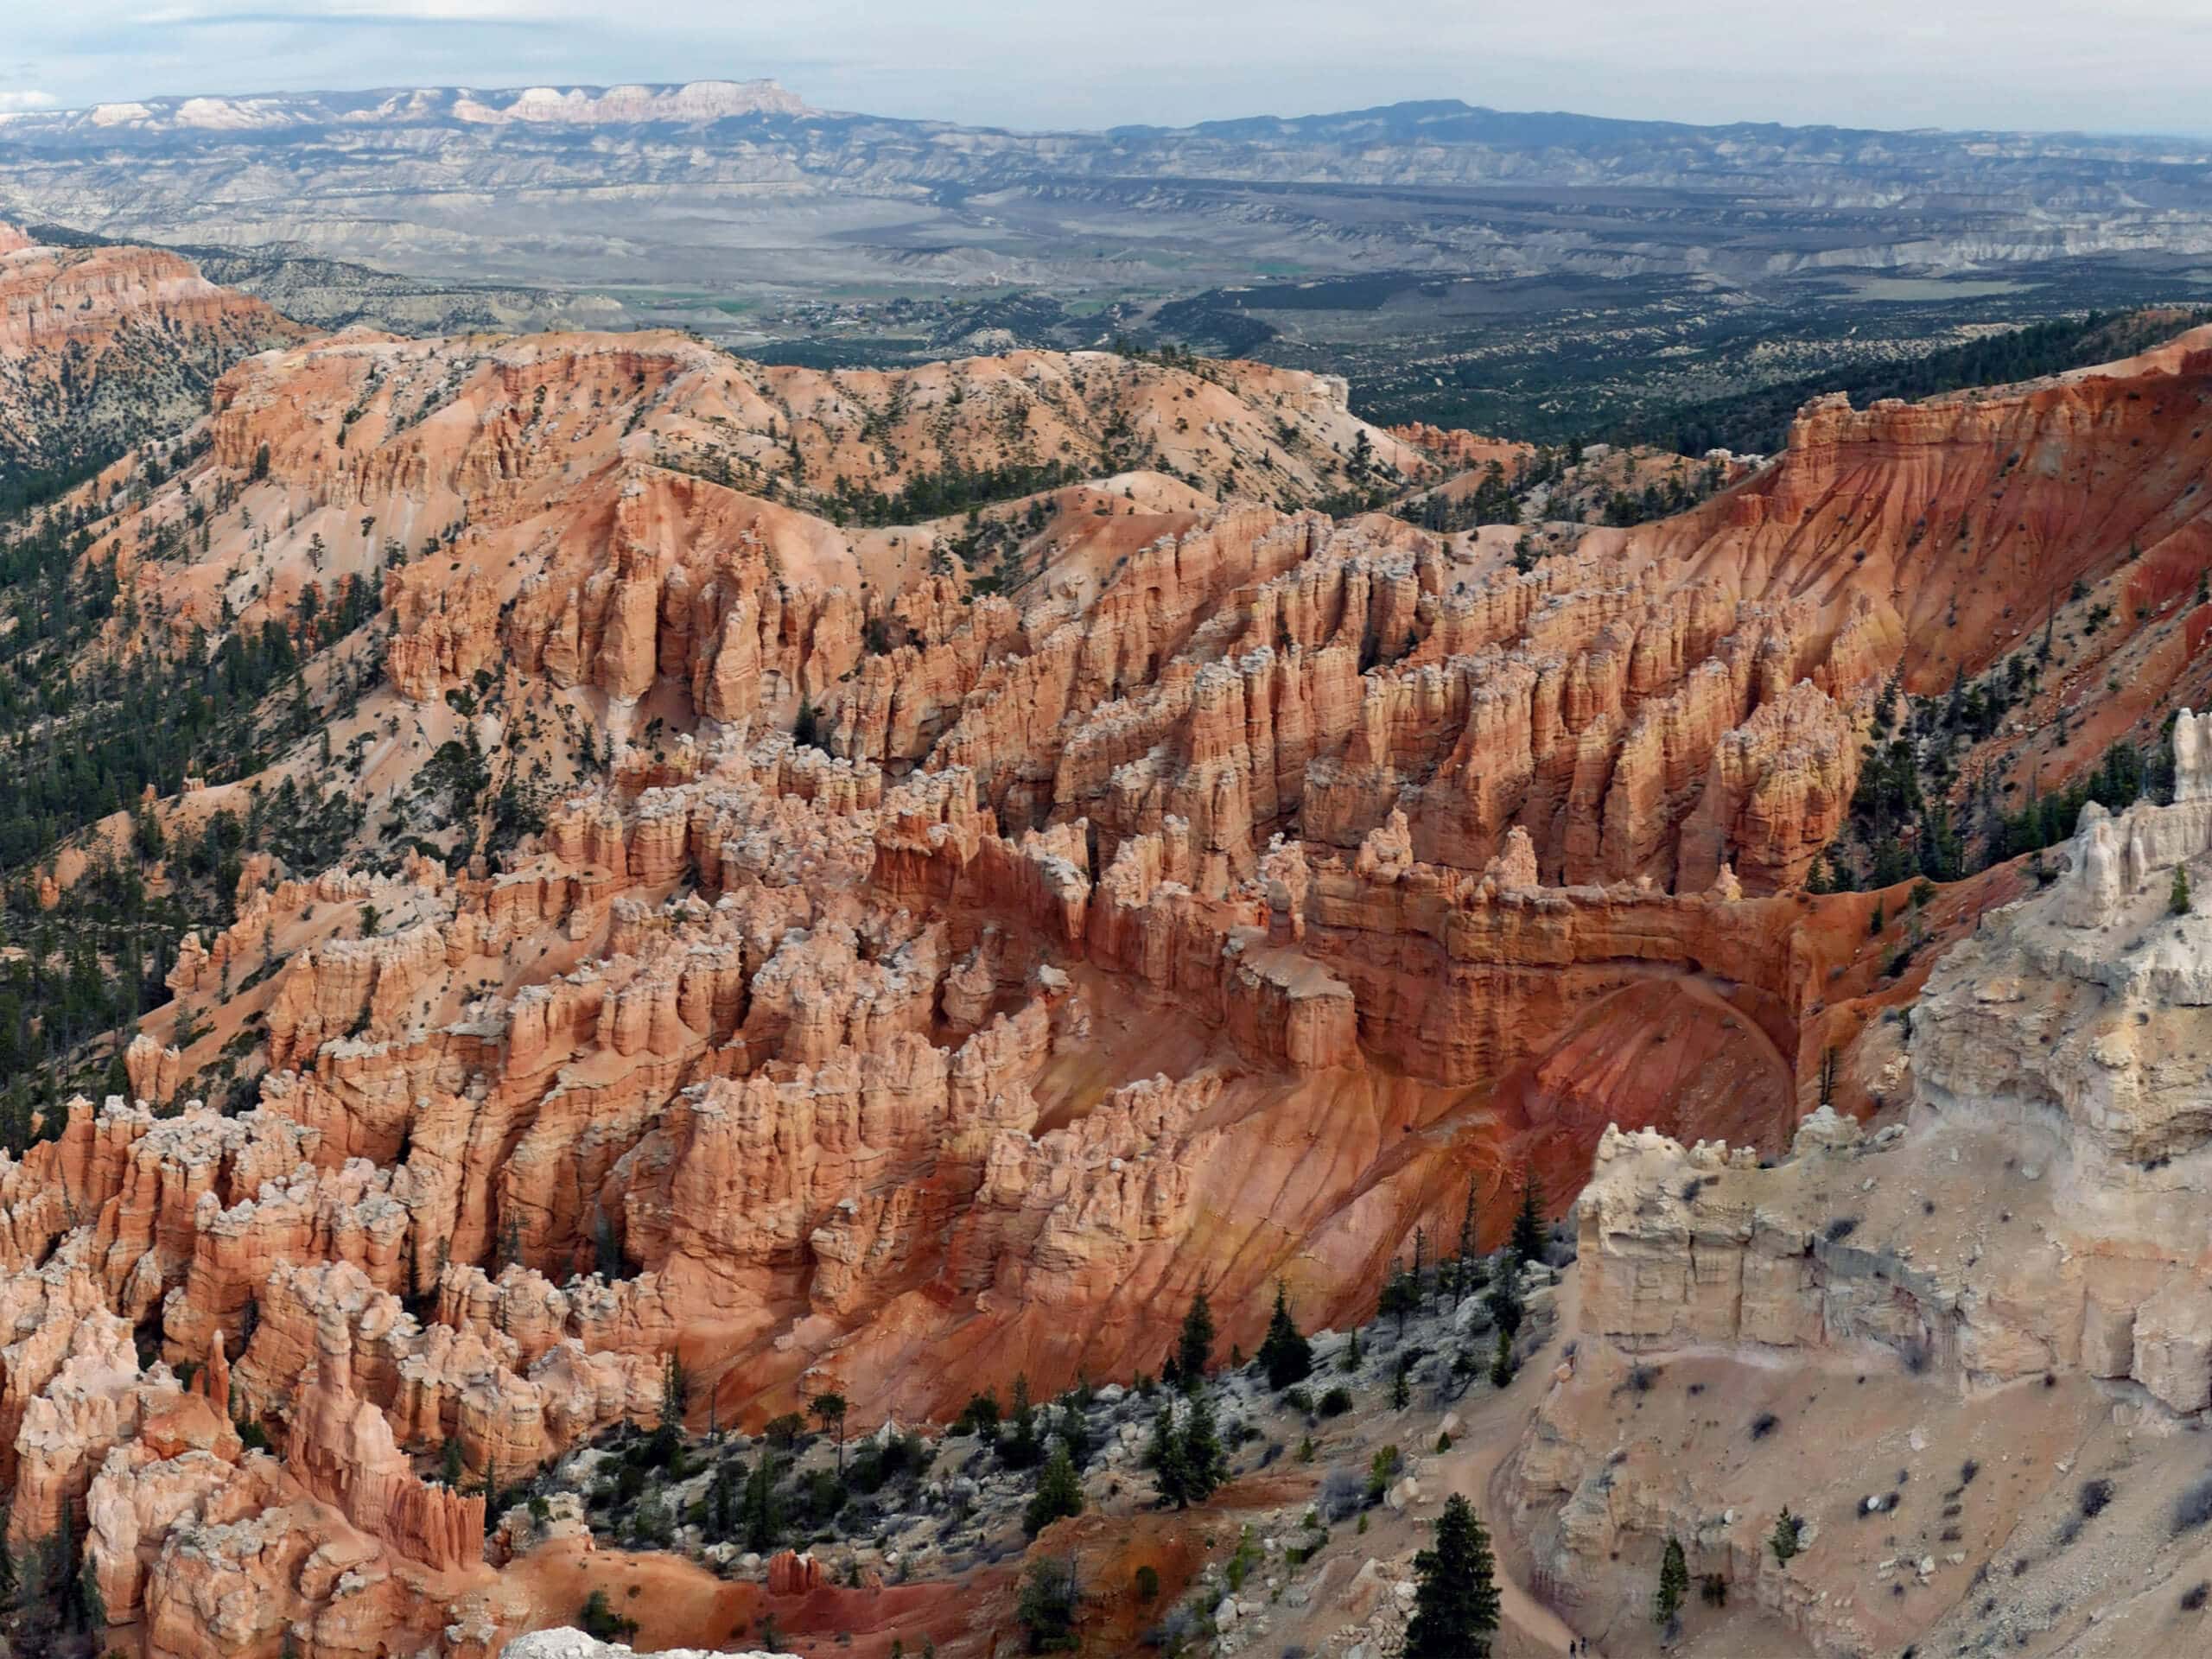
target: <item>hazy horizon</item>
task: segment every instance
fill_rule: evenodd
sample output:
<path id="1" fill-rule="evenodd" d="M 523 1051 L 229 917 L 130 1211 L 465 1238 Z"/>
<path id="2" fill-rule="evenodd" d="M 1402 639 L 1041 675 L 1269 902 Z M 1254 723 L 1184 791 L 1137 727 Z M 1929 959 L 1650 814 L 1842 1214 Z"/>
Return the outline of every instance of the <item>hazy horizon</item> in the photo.
<path id="1" fill-rule="evenodd" d="M 1508 105 L 1445 93 L 1322 106 L 1236 110 L 1176 123 L 1120 120 L 1051 125 L 987 120 L 933 111 L 899 111 L 826 102 L 810 95 L 807 86 L 782 75 L 724 73 L 682 75 L 659 73 L 597 80 L 558 77 L 499 80 L 437 79 L 290 85 L 251 89 L 216 86 L 148 91 L 77 103 L 11 105 L 0 96 L 0 132 L 11 117 L 80 114 L 104 105 L 181 101 L 197 98 L 237 99 L 361 96 L 422 91 L 456 91 L 482 96 L 510 96 L 535 88 L 601 93 L 623 85 L 667 88 L 695 84 L 771 82 L 825 115 L 906 119 L 1028 134 L 1062 132 L 1092 134 L 1129 129 L 1186 130 L 1207 124 L 1264 119 L 1295 121 L 1405 105 L 1454 103 L 1505 115 L 1568 117 L 1697 128 L 1752 125 L 1881 132 L 2001 132 L 2031 137 L 2138 139 L 2171 138 L 2212 143 L 2212 121 L 2197 130 L 2117 126 L 2102 127 L 1908 125 L 1717 115 L 1704 120 L 1551 105 Z"/>
<path id="2" fill-rule="evenodd" d="M 2212 66 L 2212 14 L 2183 0 L 2111 0 L 2089 21 L 2068 0 L 1869 0 L 1847 16 L 1784 13 L 1751 0 L 1710 0 L 1686 26 L 1679 7 L 1642 0 L 1561 0 L 1539 13 L 1497 13 L 1421 0 L 1382 16 L 1313 0 L 1229 0 L 1201 11 L 1160 0 L 1134 0 L 1110 16 L 996 0 L 948 0 L 930 9 L 868 0 L 760 8 L 731 20 L 698 0 L 670 0 L 648 16 L 613 17 L 591 0 L 281 0 L 263 6 L 180 0 L 144 10 L 118 0 L 82 0 L 75 8 L 20 18 L 0 60 L 0 111 L 54 111 L 145 99 L 455 85 L 485 88 L 771 78 L 823 109 L 1033 130 L 1084 130 L 1325 112 L 1448 98 L 1492 108 L 1719 125 L 1737 123 L 2205 137 L 2212 67 L 2174 75 L 2174 65 Z"/>

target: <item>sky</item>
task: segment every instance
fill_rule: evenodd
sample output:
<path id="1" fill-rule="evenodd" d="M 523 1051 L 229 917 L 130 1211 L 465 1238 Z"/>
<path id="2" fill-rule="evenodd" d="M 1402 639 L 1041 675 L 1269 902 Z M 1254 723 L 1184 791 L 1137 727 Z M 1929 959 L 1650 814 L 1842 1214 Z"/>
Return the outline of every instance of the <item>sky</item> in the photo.
<path id="1" fill-rule="evenodd" d="M 480 87 L 772 77 L 820 107 L 1030 128 L 1087 127 L 1341 110 L 1408 99 L 1456 98 L 1504 109 L 1556 109 L 1647 118 L 2205 134 L 2212 131 L 2212 0 L 11 0 L 0 40 L 0 111 L 61 107 L 156 95 L 458 84 Z"/>

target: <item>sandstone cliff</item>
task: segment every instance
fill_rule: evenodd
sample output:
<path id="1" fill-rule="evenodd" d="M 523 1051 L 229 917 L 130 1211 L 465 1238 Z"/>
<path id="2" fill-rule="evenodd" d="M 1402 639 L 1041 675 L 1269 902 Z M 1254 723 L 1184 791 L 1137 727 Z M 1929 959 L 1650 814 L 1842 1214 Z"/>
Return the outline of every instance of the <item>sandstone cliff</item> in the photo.
<path id="1" fill-rule="evenodd" d="M 2202 1294 L 2158 1219 L 2120 1227 L 2101 1194 L 2174 1192 L 2201 1116 L 2173 1077 L 2189 1052 L 2196 923 L 2154 920 L 2159 877 L 2212 840 L 2196 722 L 2177 726 L 2182 804 L 2089 823 L 2059 891 L 1999 915 L 2028 877 L 2002 868 L 1935 895 L 1801 891 L 1848 813 L 1880 688 L 1987 665 L 2010 638 L 1987 550 L 2025 537 L 2010 598 L 2140 579 L 2193 534 L 2179 426 L 2137 410 L 2207 378 L 2194 348 L 2116 373 L 1917 410 L 1814 409 L 1777 463 L 1684 518 L 1563 544 L 1523 572 L 1495 544 L 1317 511 L 1357 444 L 1414 482 L 1430 463 L 1348 415 L 1336 386 L 1281 372 L 1027 354 L 889 376 L 766 368 L 657 334 L 401 342 L 359 333 L 244 363 L 216 389 L 204 454 L 87 506 L 88 552 L 134 599 L 102 625 L 111 661 L 238 624 L 297 638 L 314 729 L 251 777 L 211 776 L 143 810 L 177 838 L 283 791 L 360 816 L 336 868 L 243 861 L 223 925 L 179 942 L 169 990 L 123 1053 L 134 1097 L 79 1103 L 0 1175 L 0 1298 L 16 1311 L 0 1426 L 19 1542 L 83 1518 L 101 1586 L 162 1649 L 363 1649 L 387 1629 L 469 1657 L 534 1618 L 483 1560 L 481 1503 L 421 1478 L 450 1444 L 468 1483 L 508 1484 L 613 1423 L 655 1421 L 671 1357 L 690 1374 L 694 1418 L 753 1424 L 835 1389 L 863 1422 L 933 1416 L 1021 1370 L 1039 1390 L 1158 1367 L 1178 1308 L 1206 1285 L 1229 1342 L 1253 1344 L 1278 1281 L 1316 1323 L 1362 1313 L 1414 1227 L 1447 1233 L 1472 1185 L 1495 1236 L 1529 1163 L 1562 1195 L 1602 1160 L 1581 1214 L 1589 1376 L 1693 1350 L 1896 1371 L 1904 1390 L 2130 1388 L 2147 1415 L 2197 1411 Z M 1605 1395 L 1571 1380 L 1521 1462 L 1523 1512 L 1563 1594 L 1679 1523 L 1751 1574 L 1758 1509 L 1713 1523 L 1676 1440 L 1641 1452 L 1663 1491 L 1604 1482 Z M 2098 639 L 2138 656 L 2145 717 L 2198 672 L 2181 608 L 2156 598 Z M 2094 524 L 2004 458 L 2008 445 L 2125 475 L 2126 514 Z M 985 471 L 1036 489 L 918 525 L 875 522 Z M 1778 1572 L 1759 1595 L 1823 1642 L 1908 1628 L 1812 1607 Z M 1853 1135 L 1852 1118 L 1913 1097 L 1943 1162 Z M 1758 1169 L 1825 1097 L 1802 1157 Z M 232 1412 L 285 1456 L 245 1452 Z M 1936 1248 L 1925 1205 L 1961 1217 Z"/>
<path id="2" fill-rule="evenodd" d="M 185 258 L 164 250 L 125 246 L 60 248 L 37 245 L 11 226 L 0 226 L 0 457 L 15 465 L 60 470 L 111 460 L 140 439 L 168 432 L 193 420 L 217 377 L 244 357 L 272 346 L 295 343 L 308 333 L 255 298 L 211 283 Z"/>
<path id="3" fill-rule="evenodd" d="M 1826 1653 L 1853 1654 L 1942 1637 L 1964 1567 L 2021 1550 L 2071 1494 L 2058 1477 L 2079 1464 L 2133 1465 L 2212 1411 L 2212 1294 L 2198 1243 L 2212 1205 L 2203 1172 L 2212 1122 L 2200 1068 L 2182 1058 L 2201 1043 L 2212 934 L 2202 916 L 2173 913 L 2171 872 L 2212 868 L 2202 721 L 2182 715 L 2177 804 L 2138 806 L 2116 821 L 2091 807 L 2056 887 L 1985 918 L 1938 963 L 1910 1018 L 1914 1097 L 1907 1118 L 1873 1135 L 1823 1109 L 1798 1128 L 1793 1158 L 1770 1168 L 1745 1149 L 1608 1131 L 1579 1207 L 1581 1337 L 1573 1369 L 1542 1408 L 1519 1453 L 1515 1497 L 1548 1582 L 1601 1621 L 1637 1562 L 1643 1572 L 1666 1535 L 1692 1541 L 1693 1572 L 1720 1571 Z M 1974 1493 L 1971 1472 L 1948 1494 L 1942 1541 L 1925 1516 L 1872 1542 L 1861 1516 L 1897 1504 L 1867 1488 L 1869 1453 L 1891 1486 L 1936 1478 L 1963 1443 L 1983 1467 L 1999 1459 L 2023 1465 L 2010 1491 Z M 1743 1385 L 1717 1419 L 1659 1409 L 1630 1429 L 1607 1401 L 1665 1375 L 1670 1388 Z M 2109 1589 L 2132 1562 L 2158 1580 L 2190 1571 L 2189 1548 L 2141 1551 L 2121 1536 L 2092 1541 L 2077 1569 Z M 1802 1557 L 1780 1561 L 1766 1544 L 1783 1503 L 1812 1522 Z M 2124 1653 L 2133 1636 L 2062 1622 L 2075 1651 Z M 1913 1592 L 1872 1595 L 1902 1558 Z M 2000 1624 L 2033 1617 L 2007 1602 Z"/>

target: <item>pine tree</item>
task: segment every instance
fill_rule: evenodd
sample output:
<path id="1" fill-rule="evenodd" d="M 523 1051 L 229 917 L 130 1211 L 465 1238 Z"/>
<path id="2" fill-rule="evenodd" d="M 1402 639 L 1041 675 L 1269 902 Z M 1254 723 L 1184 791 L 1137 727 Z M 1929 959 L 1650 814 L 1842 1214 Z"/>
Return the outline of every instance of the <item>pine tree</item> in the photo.
<path id="1" fill-rule="evenodd" d="M 1192 1495 L 1190 1467 L 1184 1436 L 1176 1425 L 1174 1403 L 1171 1399 L 1163 1401 L 1155 1414 L 1152 1437 L 1146 1455 L 1146 1465 L 1154 1471 L 1161 1502 L 1173 1503 L 1179 1508 L 1187 1507 Z"/>
<path id="2" fill-rule="evenodd" d="M 1182 1437 L 1185 1459 L 1188 1469 L 1191 1496 L 1196 1501 L 1203 1501 L 1227 1480 L 1227 1453 L 1220 1440 L 1212 1406 L 1205 1389 L 1201 1389 L 1192 1396 Z"/>
<path id="3" fill-rule="evenodd" d="M 810 1405 L 811 1414 L 827 1428 L 833 1430 L 836 1437 L 838 1478 L 842 1481 L 843 1477 L 843 1456 L 844 1427 L 849 1410 L 849 1403 L 844 1396 L 836 1392 L 826 1392 L 814 1397 Z"/>
<path id="4" fill-rule="evenodd" d="M 1056 1414 L 1053 1432 L 1064 1445 L 1071 1460 L 1078 1469 L 1086 1467 L 1094 1450 L 1090 1432 L 1081 1405 L 1071 1398 L 1065 1400 L 1059 1411 Z"/>
<path id="5" fill-rule="evenodd" d="M 1769 1538 L 1769 1545 L 1778 1565 L 1786 1565 L 1801 1549 L 1802 1522 L 1784 1506 Z"/>
<path id="6" fill-rule="evenodd" d="M 1084 1496 L 1073 1461 L 1065 1444 L 1057 1446 L 1040 1475 L 1038 1486 L 1025 1510 L 1023 1525 L 1027 1535 L 1033 1537 L 1058 1519 L 1079 1515 L 1084 1507 Z"/>
<path id="7" fill-rule="evenodd" d="M 737 1487 L 728 1464 L 721 1462 L 715 1468 L 706 1493 L 706 1533 L 710 1541 L 727 1540 L 734 1529 L 738 1503 Z"/>
<path id="8" fill-rule="evenodd" d="M 1386 1283 L 1378 1302 L 1378 1314 L 1391 1316 L 1395 1319 L 1397 1336 L 1402 1338 L 1407 1316 L 1415 1309 L 1419 1298 L 1414 1279 L 1405 1268 L 1394 1263 L 1392 1274 Z"/>
<path id="9" fill-rule="evenodd" d="M 1464 1302 L 1471 1281 L 1471 1263 L 1476 1254 L 1478 1236 L 1477 1217 L 1477 1191 L 1475 1179 L 1471 1177 L 1468 1183 L 1465 1203 L 1458 1237 L 1453 1282 L 1454 1306 Z"/>
<path id="10" fill-rule="evenodd" d="M 634 1622 L 616 1613 L 610 1605 L 603 1589 L 594 1589 L 590 1593 L 576 1620 L 578 1626 L 596 1639 L 607 1642 L 624 1640 L 636 1633 L 637 1627 Z"/>
<path id="11" fill-rule="evenodd" d="M 1017 1618 L 1027 1633 L 1030 1653 L 1075 1651 L 1079 1644 L 1076 1629 L 1080 1592 L 1073 1558 L 1054 1557 L 1037 1560 L 1030 1567 L 1018 1600 Z"/>
<path id="12" fill-rule="evenodd" d="M 1543 1215 L 1544 1195 L 1539 1178 L 1532 1164 L 1525 1166 L 1521 1204 L 1513 1224 L 1511 1247 L 1525 1263 L 1541 1261 L 1547 1233 Z"/>
<path id="13" fill-rule="evenodd" d="M 2193 908 L 2192 896 L 2186 866 L 2177 865 L 2170 891 L 2169 907 L 2171 913 L 2178 916 L 2190 914 Z"/>
<path id="14" fill-rule="evenodd" d="M 660 1414 L 662 1423 L 680 1429 L 688 1408 L 690 1385 L 688 1372 L 678 1356 L 671 1352 L 664 1361 Z"/>
<path id="15" fill-rule="evenodd" d="M 1268 1330 L 1256 1357 L 1268 1377 L 1270 1389 L 1279 1392 L 1306 1378 L 1312 1373 L 1313 1363 L 1310 1344 L 1297 1329 L 1287 1304 L 1286 1287 L 1279 1281 L 1278 1293 Z"/>
<path id="16" fill-rule="evenodd" d="M 1503 1389 L 1511 1382 L 1516 1370 L 1512 1355 L 1511 1337 L 1501 1325 L 1497 1333 L 1496 1349 L 1490 1375 L 1494 1388 Z"/>
<path id="17" fill-rule="evenodd" d="M 1674 1618 L 1683 1604 L 1688 1586 L 1688 1574 L 1684 1553 L 1679 1541 L 1670 1535 L 1667 1541 L 1654 1604 L 1655 1622 L 1663 1625 Z"/>
<path id="18" fill-rule="evenodd" d="M 1521 1260 L 1517 1249 L 1509 1249 L 1501 1262 L 1485 1296 L 1485 1305 L 1495 1323 L 1509 1339 L 1517 1334 L 1525 1313 L 1521 1292 Z"/>
<path id="19" fill-rule="evenodd" d="M 995 1446 L 999 1438 L 1001 1411 L 994 1389 L 972 1395 L 949 1431 L 954 1434 L 972 1433 L 983 1442 Z"/>
<path id="20" fill-rule="evenodd" d="M 1206 1291 L 1202 1285 L 1195 1294 L 1182 1327 L 1177 1353 L 1177 1371 L 1181 1386 L 1187 1389 L 1197 1388 L 1211 1368 L 1212 1348 L 1216 1334 Z"/>
<path id="21" fill-rule="evenodd" d="M 1414 1614 L 1407 1627 L 1402 1651 L 1407 1659 L 1487 1659 L 1499 1621 L 1500 1604 L 1490 1541 L 1467 1497 L 1456 1492 L 1449 1498 L 1438 1522 L 1433 1546 L 1417 1554 L 1414 1564 L 1417 1586 Z"/>
<path id="22" fill-rule="evenodd" d="M 781 1509 L 776 1492 L 778 1472 L 775 1453 L 764 1446 L 760 1461 L 747 1479 L 742 1500 L 741 1517 L 747 1550 L 764 1554 L 776 1548 L 781 1535 Z"/>
<path id="23" fill-rule="evenodd" d="M 103 1592 L 92 1561 L 88 1558 L 79 1568 L 77 1581 L 77 1602 L 85 1631 L 97 1637 L 105 1633 L 109 1622 Z"/>
<path id="24" fill-rule="evenodd" d="M 1043 1453 L 1038 1433 L 1035 1411 L 1026 1373 L 1018 1373 L 1014 1387 L 1008 1430 L 1001 1439 L 998 1448 L 1001 1462 L 1009 1468 L 1022 1469 L 1035 1466 Z"/>

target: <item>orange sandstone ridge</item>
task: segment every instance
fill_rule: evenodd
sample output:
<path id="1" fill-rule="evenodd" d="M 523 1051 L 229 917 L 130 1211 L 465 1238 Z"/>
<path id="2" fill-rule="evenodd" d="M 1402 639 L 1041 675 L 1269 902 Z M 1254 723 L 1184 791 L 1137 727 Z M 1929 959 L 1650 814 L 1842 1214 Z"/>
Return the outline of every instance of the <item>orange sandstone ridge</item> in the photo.
<path id="1" fill-rule="evenodd" d="M 302 624 L 329 738 L 152 808 L 176 832 L 285 781 L 365 807 L 359 858 L 327 872 L 248 866 L 232 926 L 190 939 L 126 1058 L 134 1097 L 73 1104 L 58 1135 L 0 1168 L 12 1350 L 0 1419 L 18 1541 L 82 1516 L 110 1614 L 163 1652 L 353 1652 L 399 1643 L 471 1656 L 544 1618 L 480 1554 L 481 1507 L 419 1480 L 416 1465 L 451 1438 L 472 1481 L 510 1482 L 607 1424 L 656 1420 L 665 1358 L 683 1360 L 697 1420 L 753 1422 L 835 1388 L 862 1421 L 930 1416 L 1022 1370 L 1039 1390 L 1157 1367 L 1190 1293 L 1209 1286 L 1228 1341 L 1255 1342 L 1276 1279 L 1313 1325 L 1359 1314 L 1414 1226 L 1452 1227 L 1471 1178 L 1500 1231 L 1524 1155 L 1565 1195 L 1612 1123 L 1781 1148 L 1840 1053 L 1839 1102 L 1865 1112 L 1903 1095 L 1897 1039 L 1871 1016 L 1910 998 L 1867 925 L 1877 895 L 1805 898 L 1805 876 L 1845 821 L 1873 699 L 1891 674 L 1922 690 L 1985 669 L 2075 591 L 2141 594 L 2084 649 L 2148 717 L 2202 682 L 2178 571 L 2205 534 L 2191 477 L 2212 340 L 2068 381 L 1914 408 L 1810 409 L 1777 462 L 1691 514 L 1631 531 L 1594 531 L 1524 575 L 1482 543 L 1314 511 L 1365 454 L 1409 486 L 1434 478 L 1428 449 L 1359 423 L 1331 382 L 1244 364 L 1185 367 L 1033 353 L 887 375 L 765 368 L 663 335 L 405 341 L 353 334 L 243 362 L 215 388 L 205 454 L 89 528 L 137 601 L 105 648 L 156 650 L 193 628 L 299 618 L 305 588 L 374 583 L 377 621 L 337 642 Z M 1054 459 L 1094 481 L 919 524 L 839 526 L 866 493 Z M 474 755 L 490 785 L 543 792 L 544 823 L 489 854 L 490 809 L 440 816 L 432 778 Z M 2004 869 L 1944 893 L 1929 912 L 1937 944 L 2018 887 Z M 198 1103 L 194 1078 L 243 1054 L 258 1088 L 234 1116 Z M 283 1456 L 243 1450 L 219 1406 L 236 1401 Z"/>
<path id="2" fill-rule="evenodd" d="M 0 224 L 0 454 L 31 465 L 66 465 L 108 455 L 166 424 L 183 424 L 202 408 L 207 389 L 222 371 L 254 351 L 300 340 L 307 332 L 256 298 L 208 282 L 188 260 L 165 250 L 120 245 L 77 249 L 41 246 L 13 226 Z"/>

